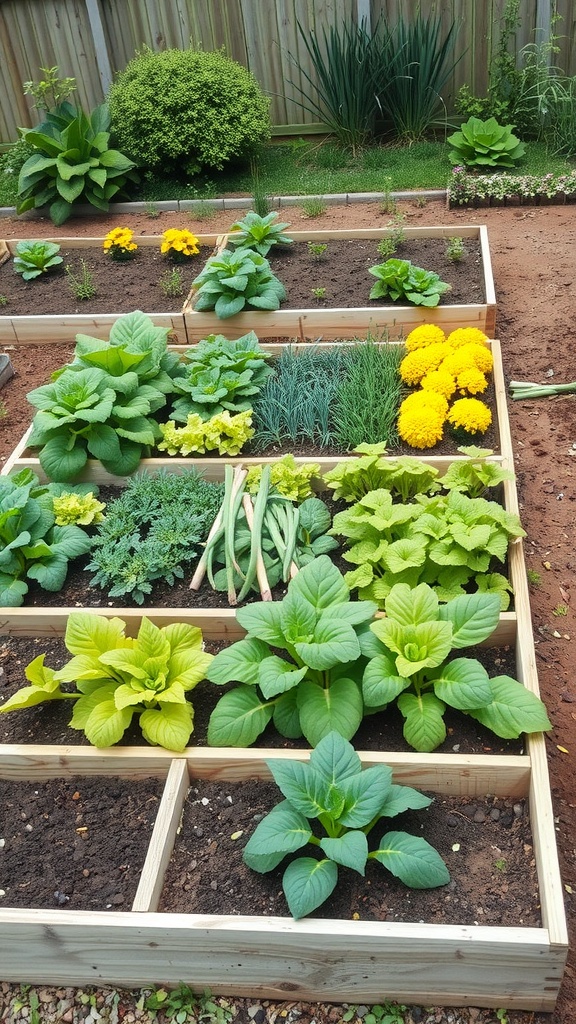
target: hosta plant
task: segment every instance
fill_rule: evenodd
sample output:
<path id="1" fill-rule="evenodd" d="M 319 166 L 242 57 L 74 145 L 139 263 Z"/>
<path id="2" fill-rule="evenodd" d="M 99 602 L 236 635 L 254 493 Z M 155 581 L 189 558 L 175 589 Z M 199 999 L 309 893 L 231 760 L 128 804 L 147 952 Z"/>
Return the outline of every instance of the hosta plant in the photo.
<path id="1" fill-rule="evenodd" d="M 274 759 L 266 762 L 285 799 L 273 808 L 259 823 L 244 849 L 243 859 L 249 867 L 261 873 L 273 870 L 287 856 L 311 845 L 315 855 L 298 857 L 291 860 L 283 875 L 282 885 L 291 914 L 296 919 L 306 916 L 326 901 L 338 884 L 340 868 L 351 869 L 364 877 L 368 861 L 375 860 L 411 889 L 435 888 L 449 883 L 450 875 L 440 855 L 424 838 L 401 831 L 386 831 L 377 841 L 370 841 L 370 834 L 383 819 L 393 818 L 405 811 L 426 808 L 433 802 L 414 788 L 392 783 L 392 768 L 378 764 L 364 770 L 354 747 L 336 732 L 331 732 L 312 751 L 308 763 Z"/>
<path id="2" fill-rule="evenodd" d="M 16 254 L 13 261 L 14 269 L 17 273 L 21 274 L 23 279 L 27 281 L 38 277 L 52 268 L 63 263 L 63 258 L 58 255 L 60 248 L 59 244 L 41 240 L 25 240 L 17 243 L 15 250 Z"/>
<path id="3" fill-rule="evenodd" d="M 76 524 L 57 525 L 53 502 L 60 490 L 58 486 L 41 484 L 31 470 L 24 470 L 14 475 L 0 476 L 0 606 L 16 607 L 21 605 L 29 588 L 28 581 L 33 580 L 47 591 L 59 591 L 63 586 L 67 573 L 69 560 L 84 554 L 90 549 L 91 541 L 87 533 Z M 88 491 L 90 485 L 79 485 L 79 492 Z"/>
<path id="4" fill-rule="evenodd" d="M 267 259 L 256 252 L 245 248 L 239 248 L 234 251 L 225 249 L 208 260 L 205 267 L 192 283 L 199 286 L 194 307 L 196 311 L 214 310 L 217 316 L 223 319 L 234 315 L 245 309 L 277 310 L 286 296 L 284 286 L 272 272 Z"/>
<path id="5" fill-rule="evenodd" d="M 208 678 L 220 686 L 232 681 L 242 684 L 224 694 L 211 715 L 207 741 L 212 745 L 248 746 L 256 740 L 271 720 L 282 735 L 291 738 L 305 737 L 313 747 L 333 729 L 348 739 L 357 731 L 364 713 L 360 682 L 364 664 L 361 641 L 376 610 L 376 605 L 368 600 L 351 602 L 349 589 L 340 573 L 327 555 L 321 555 L 302 568 L 289 584 L 286 596 L 280 602 L 264 601 L 238 608 L 237 619 L 248 635 L 217 654 L 208 671 Z"/>
<path id="6" fill-rule="evenodd" d="M 238 339 L 231 341 L 220 335 L 212 335 L 193 346 L 185 354 L 182 365 L 183 374 L 176 382 L 177 396 L 172 409 L 172 417 L 175 421 L 185 423 L 190 414 L 198 414 L 204 421 L 225 410 L 235 413 L 243 412 L 252 408 L 254 398 L 260 391 L 264 381 L 273 371 L 267 362 L 269 355 L 260 347 L 256 334 L 252 331 Z"/>
<path id="7" fill-rule="evenodd" d="M 96 107 L 89 115 L 65 101 L 46 115 L 46 120 L 35 128 L 24 132 L 23 137 L 28 144 L 34 146 L 34 152 L 23 165 L 19 175 L 17 210 L 19 214 L 31 209 L 48 206 L 50 216 L 54 224 L 60 225 L 71 215 L 74 204 L 86 202 L 103 211 L 108 211 L 111 199 L 121 193 L 128 181 L 138 181 L 134 162 L 110 146 L 110 119 L 106 103 Z"/>
<path id="8" fill-rule="evenodd" d="M 526 146 L 513 133 L 513 125 L 501 126 L 493 116 L 485 121 L 471 115 L 468 121 L 461 125 L 461 129 L 447 138 L 447 143 L 452 147 L 448 154 L 451 164 L 477 167 L 485 167 L 506 168 L 513 167 L 524 157 Z"/>
<path id="9" fill-rule="evenodd" d="M 275 245 L 292 245 L 293 239 L 283 233 L 285 228 L 290 227 L 289 223 L 278 222 L 278 214 L 274 212 L 269 213 L 265 216 L 261 216 L 250 210 L 241 220 L 233 224 L 230 230 L 235 234 L 228 237 L 228 244 L 235 248 L 244 247 L 253 250 L 263 256 L 267 256 L 271 248 Z"/>
<path id="10" fill-rule="evenodd" d="M 30 685 L 21 689 L 0 707 L 2 713 L 29 707 L 51 700 L 74 700 L 74 708 L 70 726 L 85 733 L 88 740 L 97 747 L 107 747 L 119 743 L 136 713 L 145 741 L 181 752 L 186 746 L 193 730 L 193 708 L 186 695 L 204 678 L 212 656 L 202 651 L 202 634 L 198 628 L 179 622 L 160 628 L 144 617 L 136 637 L 126 637 L 124 620 L 80 612 L 69 614 L 65 637 L 66 648 L 74 656 L 58 672 L 44 665 L 45 655 L 40 655 L 26 667 L 25 673 Z M 60 684 L 76 683 L 76 690 L 69 692 Z"/>
<path id="11" fill-rule="evenodd" d="M 370 627 L 379 642 L 380 650 L 368 663 L 362 679 L 363 698 L 367 708 L 380 711 L 395 701 L 404 719 L 404 739 L 418 751 L 428 752 L 437 748 L 447 736 L 443 716 L 447 705 L 471 716 L 500 737 L 511 738 L 552 728 L 544 705 L 538 697 L 519 682 L 505 675 L 490 678 L 479 660 L 468 658 L 449 659 L 450 652 L 478 644 L 490 636 L 498 623 L 500 603 L 497 595 L 480 593 L 461 596 L 441 606 L 434 591 L 425 584 L 412 588 L 405 584 L 397 584 L 391 590 L 385 602 L 385 617 L 372 623 Z"/>
<path id="12" fill-rule="evenodd" d="M 371 289 L 369 297 L 373 299 L 389 299 L 394 302 L 403 300 L 415 305 L 434 307 L 438 305 L 441 296 L 451 288 L 450 284 L 442 281 L 437 273 L 413 266 L 410 261 L 392 258 L 379 265 L 369 268 L 369 273 L 378 279 Z"/>

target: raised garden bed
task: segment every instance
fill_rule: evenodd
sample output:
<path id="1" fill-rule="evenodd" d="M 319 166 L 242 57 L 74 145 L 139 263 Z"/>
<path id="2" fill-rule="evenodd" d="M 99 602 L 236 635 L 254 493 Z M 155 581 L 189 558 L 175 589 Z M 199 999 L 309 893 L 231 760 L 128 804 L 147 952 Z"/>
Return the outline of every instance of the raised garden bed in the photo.
<path id="1" fill-rule="evenodd" d="M 18 240 L 0 241 L 0 293 L 8 299 L 0 314 L 0 344 L 48 344 L 58 342 L 74 341 L 77 333 L 86 333 L 94 337 L 107 338 L 112 324 L 123 313 L 138 309 L 148 312 L 155 324 L 169 329 L 175 342 L 186 343 L 187 338 L 182 311 L 182 306 L 193 279 L 220 240 L 220 235 L 198 235 L 201 252 L 190 264 L 180 265 L 184 287 L 182 299 L 166 298 L 158 283 L 161 276 L 175 265 L 160 255 L 161 236 L 138 236 L 137 241 L 139 251 L 135 259 L 124 263 L 114 262 L 102 252 L 103 238 L 60 237 L 49 240 L 60 244 L 64 262 L 56 272 L 52 271 L 40 279 L 26 282 L 14 272 L 11 262 Z M 93 274 L 98 293 L 94 299 L 79 301 L 72 294 L 63 266 L 69 263 L 77 277 L 81 270 L 81 258 Z"/>
<path id="2" fill-rule="evenodd" d="M 475 326 L 491 337 L 495 334 L 496 301 L 486 226 L 457 226 L 458 233 L 466 242 L 479 248 L 479 260 L 475 268 L 477 300 L 450 301 L 450 293 L 446 293 L 438 307 L 432 309 L 420 306 L 360 304 L 357 297 L 367 294 L 366 281 L 373 283 L 373 279 L 361 267 L 383 261 L 382 257 L 361 254 L 359 268 L 351 264 L 349 290 L 346 302 L 335 303 L 329 294 L 337 287 L 327 288 L 327 299 L 319 302 L 311 296 L 310 288 L 322 284 L 323 263 L 318 262 L 311 265 L 307 252 L 307 242 L 329 243 L 356 242 L 367 244 L 390 236 L 392 228 L 322 231 L 290 232 L 290 236 L 305 249 L 305 258 L 299 269 L 290 269 L 290 276 L 304 280 L 304 294 L 311 300 L 297 308 L 286 308 L 292 297 L 276 312 L 244 312 L 222 321 L 213 312 L 197 312 L 194 308 L 195 294 L 194 289 L 184 307 L 184 312 L 189 342 L 197 341 L 211 333 L 224 333 L 231 338 L 236 338 L 255 328 L 259 338 L 282 337 L 299 337 L 303 340 L 319 338 L 349 338 L 370 330 L 376 334 L 387 329 L 391 338 L 402 337 L 419 324 L 426 323 L 438 324 L 448 332 L 457 328 Z M 405 228 L 406 244 L 415 246 L 418 240 L 446 239 L 453 236 L 457 228 L 451 227 Z M 293 256 L 272 256 L 274 272 L 282 279 L 282 267 L 288 268 Z M 440 272 L 440 267 L 424 265 L 424 269 Z M 351 261 L 340 255 L 339 259 L 348 265 Z M 413 255 L 412 262 L 418 265 L 417 260 Z"/>

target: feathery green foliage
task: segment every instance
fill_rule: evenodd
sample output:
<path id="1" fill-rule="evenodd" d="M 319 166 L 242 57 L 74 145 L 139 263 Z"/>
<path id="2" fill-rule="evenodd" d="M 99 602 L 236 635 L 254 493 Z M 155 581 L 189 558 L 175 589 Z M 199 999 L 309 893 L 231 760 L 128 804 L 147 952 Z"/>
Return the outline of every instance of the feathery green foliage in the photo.
<path id="1" fill-rule="evenodd" d="M 403 346 L 379 342 L 370 335 L 363 341 L 356 341 L 346 362 L 346 371 L 339 383 L 333 404 L 334 436 L 336 443 L 346 449 L 354 448 L 361 443 L 375 443 L 385 440 L 390 446 L 398 441 L 396 424 L 399 406 L 403 396 L 403 386 L 398 370 L 399 364 L 405 352 Z"/>

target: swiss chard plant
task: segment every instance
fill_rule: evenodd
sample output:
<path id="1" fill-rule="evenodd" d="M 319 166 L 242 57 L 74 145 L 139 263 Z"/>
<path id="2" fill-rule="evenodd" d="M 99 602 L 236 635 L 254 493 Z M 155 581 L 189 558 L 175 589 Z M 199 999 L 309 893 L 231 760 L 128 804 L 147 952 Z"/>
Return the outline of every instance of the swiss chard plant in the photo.
<path id="1" fill-rule="evenodd" d="M 544 704 L 538 697 L 519 682 L 506 675 L 490 678 L 479 660 L 460 657 L 450 660 L 450 652 L 479 644 L 489 637 L 498 623 L 500 603 L 497 595 L 480 593 L 458 597 L 441 606 L 433 590 L 424 583 L 412 588 L 405 584 L 396 584 L 385 600 L 385 617 L 373 622 L 370 627 L 380 644 L 380 651 L 368 662 L 361 683 L 366 709 L 381 710 L 395 701 L 405 721 L 403 738 L 418 751 L 428 752 L 437 748 L 447 736 L 443 716 L 447 705 L 471 716 L 500 737 L 510 738 L 551 728 Z"/>
<path id="2" fill-rule="evenodd" d="M 48 206 L 50 216 L 54 224 L 60 225 L 72 214 L 74 204 L 84 202 L 106 212 L 111 199 L 121 193 L 129 181 L 138 181 L 134 162 L 110 146 L 110 117 L 106 103 L 98 106 L 89 115 L 65 101 L 46 115 L 46 120 L 35 128 L 22 133 L 26 143 L 34 147 L 34 152 L 23 165 L 19 174 L 17 210 L 18 215 L 30 209 Z"/>
<path id="3" fill-rule="evenodd" d="M 450 882 L 449 872 L 439 853 L 422 837 L 395 830 L 386 832 L 373 842 L 370 835 L 383 819 L 393 818 L 405 811 L 423 809 L 433 801 L 412 787 L 393 784 L 391 767 L 378 764 L 364 770 L 354 747 L 338 733 L 333 731 L 326 735 L 312 752 L 307 763 L 274 759 L 266 762 L 284 798 L 259 823 L 244 849 L 243 858 L 248 867 L 261 873 L 273 870 L 288 856 L 311 845 L 315 854 L 292 858 L 283 875 L 282 885 L 291 915 L 297 919 L 306 916 L 326 901 L 338 885 L 340 868 L 351 869 L 364 877 L 368 861 L 375 860 L 411 889 L 437 888 Z"/>
<path id="4" fill-rule="evenodd" d="M 451 288 L 450 284 L 442 281 L 437 273 L 414 266 L 410 261 L 392 258 L 379 265 L 369 268 L 369 273 L 376 277 L 378 281 L 372 287 L 369 295 L 370 299 L 389 299 L 393 302 L 404 300 L 411 304 L 429 307 L 434 307 L 438 305 L 441 296 Z"/>
<path id="5" fill-rule="evenodd" d="M 526 146 L 513 133 L 513 125 L 502 126 L 493 116 L 485 121 L 472 115 L 468 121 L 462 124 L 459 130 L 447 138 L 447 142 L 451 148 L 448 154 L 451 164 L 477 167 L 509 168 L 515 166 L 524 157 Z"/>
<path id="6" fill-rule="evenodd" d="M 25 673 L 29 683 L 0 706 L 1 713 L 27 708 L 51 700 L 70 700 L 75 702 L 70 726 L 85 733 L 88 740 L 97 747 L 108 747 L 120 741 L 137 714 L 145 741 L 177 751 L 185 749 L 193 729 L 193 707 L 186 695 L 204 678 L 212 656 L 202 651 L 202 634 L 198 628 L 179 622 L 160 628 L 144 617 L 136 638 L 126 637 L 124 620 L 80 612 L 69 614 L 65 637 L 66 648 L 74 656 L 57 672 L 44 664 L 45 655 L 41 655 L 27 666 Z M 61 684 L 76 683 L 76 691 L 67 691 Z"/>
<path id="7" fill-rule="evenodd" d="M 33 580 L 47 591 L 59 591 L 64 584 L 70 560 L 88 552 L 92 543 L 89 535 L 78 525 L 56 525 L 53 501 L 59 490 L 56 485 L 43 485 L 29 469 L 13 475 L 0 476 L 0 606 L 16 607 L 21 605 L 29 589 L 29 581 Z"/>
<path id="8" fill-rule="evenodd" d="M 286 246 L 292 244 L 293 239 L 284 233 L 284 229 L 290 227 L 289 223 L 278 222 L 278 215 L 275 211 L 262 216 L 253 211 L 249 211 L 241 220 L 233 224 L 230 230 L 235 234 L 228 236 L 228 244 L 234 248 L 241 247 L 250 249 L 263 256 L 267 256 L 271 248 L 276 245 Z"/>
<path id="9" fill-rule="evenodd" d="M 267 259 L 255 251 L 244 248 L 239 248 L 234 251 L 225 249 L 209 259 L 201 272 L 194 280 L 193 285 L 199 286 L 194 307 L 198 311 L 214 310 L 217 316 L 223 319 L 234 315 L 245 309 L 268 310 L 277 310 L 286 296 L 285 287 L 272 272 Z"/>
<path id="10" fill-rule="evenodd" d="M 211 714 L 207 741 L 212 745 L 248 746 L 256 740 L 271 720 L 282 735 L 291 738 L 305 737 L 313 747 L 333 729 L 349 740 L 357 730 L 364 715 L 360 678 L 365 663 L 360 642 L 376 610 L 376 605 L 368 600 L 351 602 L 349 589 L 340 573 L 327 555 L 320 555 L 302 568 L 289 584 L 286 596 L 280 602 L 264 601 L 238 608 L 237 619 L 248 635 L 217 654 L 208 671 L 208 678 L 219 686 L 232 681 L 242 684 L 224 694 Z"/>
<path id="11" fill-rule="evenodd" d="M 213 335 L 187 350 L 182 364 L 183 374 L 176 382 L 177 396 L 172 409 L 172 418 L 176 421 L 185 423 L 189 414 L 198 414 L 204 421 L 225 410 L 235 413 L 243 412 L 252 408 L 254 396 L 260 392 L 263 382 L 273 371 L 266 361 L 270 357 L 260 346 L 255 332 L 251 332 L 236 340 L 230 341 L 221 335 Z"/>
<path id="12" fill-rule="evenodd" d="M 50 480 L 70 481 L 80 473 L 90 456 L 99 460 L 108 471 L 119 476 L 131 474 L 161 437 L 159 426 L 152 414 L 165 405 L 168 397 L 175 390 L 174 379 L 180 372 L 179 357 L 167 350 L 167 329 L 154 326 L 150 318 L 140 311 L 119 318 L 111 328 L 109 343 L 78 334 L 74 361 L 56 374 L 52 382 L 36 389 L 27 395 L 29 402 L 39 410 L 34 417 L 29 443 L 33 447 L 39 447 L 39 461 Z"/>
<path id="13" fill-rule="evenodd" d="M 63 262 L 63 257 L 59 256 L 60 246 L 59 244 L 43 240 L 24 240 L 17 243 L 15 249 L 15 256 L 13 262 L 15 272 L 20 274 L 25 281 L 31 280 L 49 271 Z"/>

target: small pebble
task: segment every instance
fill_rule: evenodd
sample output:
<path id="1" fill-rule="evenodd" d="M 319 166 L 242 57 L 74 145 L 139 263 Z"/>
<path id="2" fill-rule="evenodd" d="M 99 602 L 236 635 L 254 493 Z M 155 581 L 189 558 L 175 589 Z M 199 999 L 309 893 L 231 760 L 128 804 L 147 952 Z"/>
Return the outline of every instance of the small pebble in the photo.
<path id="1" fill-rule="evenodd" d="M 513 809 L 514 815 L 518 818 L 522 817 L 523 815 L 523 805 L 519 803 L 515 803 Z"/>
<path id="2" fill-rule="evenodd" d="M 204 797 L 202 798 L 201 799 L 201 803 L 204 807 L 205 806 L 209 805 L 210 802 L 208 798 Z"/>
<path id="3" fill-rule="evenodd" d="M 217 881 L 212 881 L 210 884 L 210 886 L 213 891 L 217 891 L 218 887 L 218 885 Z"/>
<path id="4" fill-rule="evenodd" d="M 481 809 L 477 809 L 473 817 L 474 822 L 479 823 L 485 822 L 486 818 L 485 812 Z"/>

